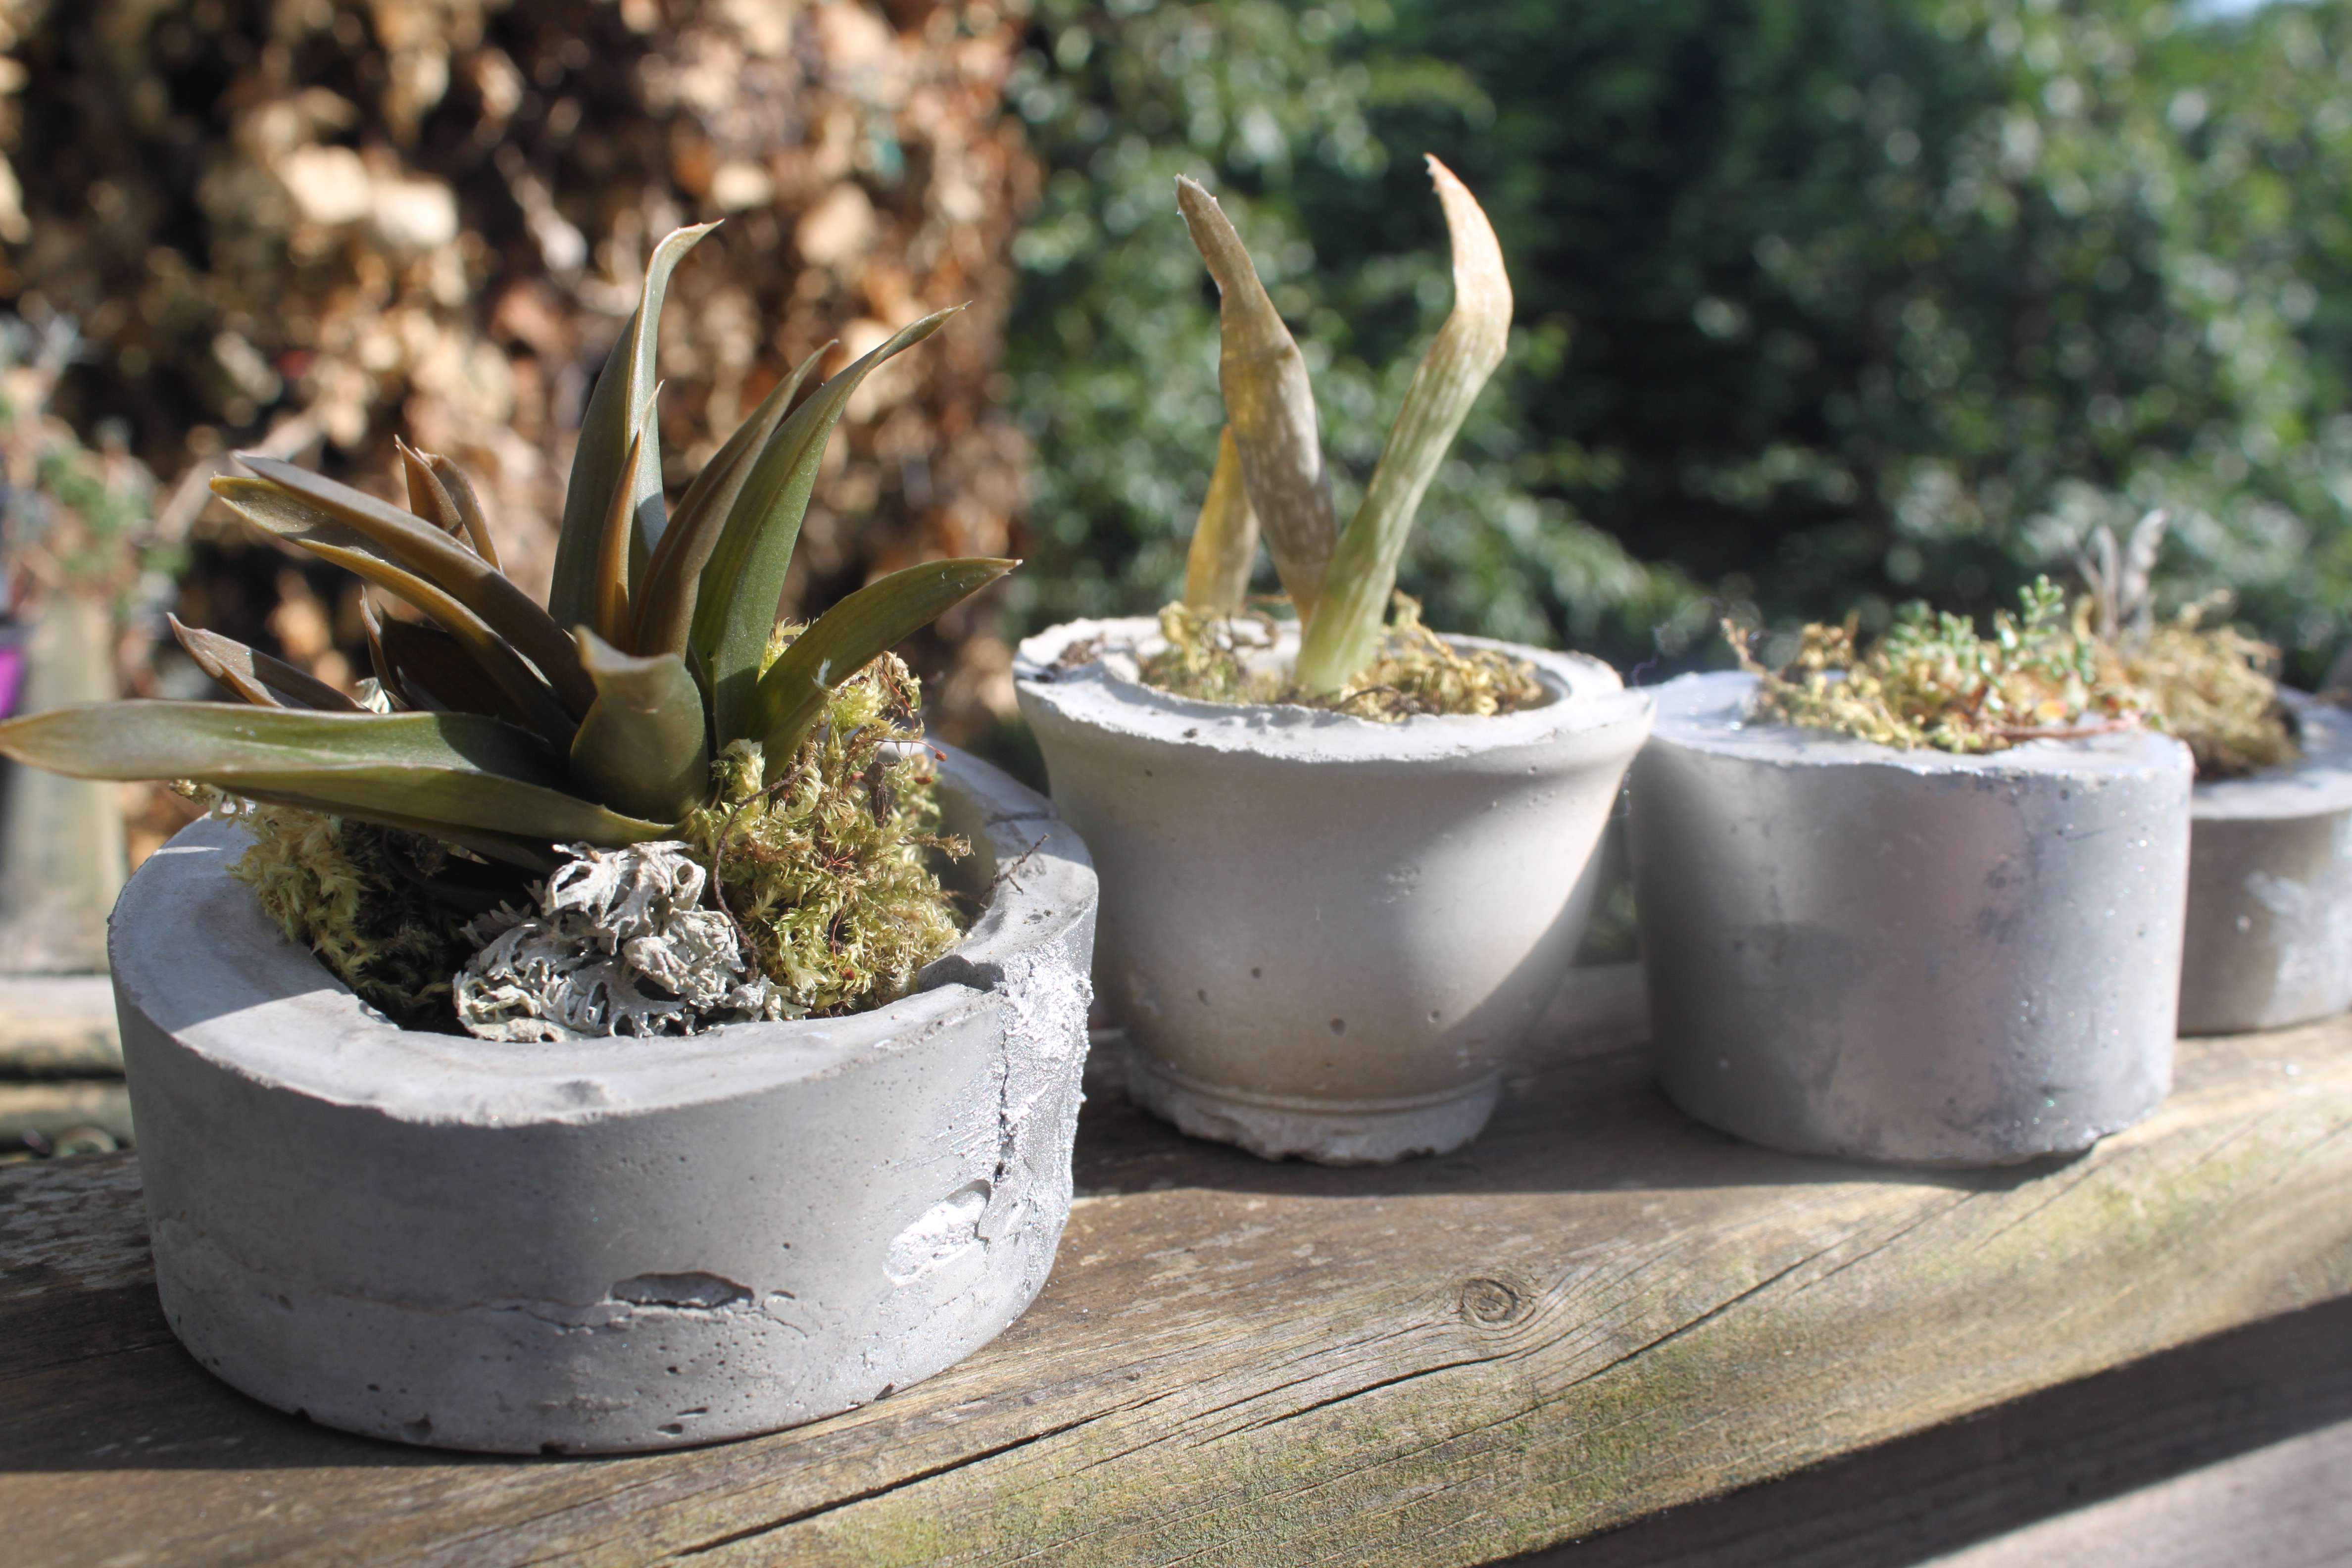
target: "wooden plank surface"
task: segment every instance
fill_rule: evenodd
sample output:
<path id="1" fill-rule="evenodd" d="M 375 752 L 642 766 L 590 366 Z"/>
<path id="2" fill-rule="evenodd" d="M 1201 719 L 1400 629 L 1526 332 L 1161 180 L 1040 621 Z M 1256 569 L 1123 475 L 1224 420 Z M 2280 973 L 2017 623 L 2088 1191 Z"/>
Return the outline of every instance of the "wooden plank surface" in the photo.
<path id="1" fill-rule="evenodd" d="M 1591 980 L 1580 1000 L 1615 1023 L 1554 1037 L 1481 1141 L 1454 1157 L 1355 1173 L 1268 1163 L 1173 1136 L 1099 1087 L 1082 1126 L 1077 1205 L 1051 1284 L 1025 1319 L 967 1363 L 880 1404 L 791 1434 L 702 1450 L 613 1460 L 497 1460 L 405 1449 L 330 1434 L 258 1408 L 211 1382 L 176 1348 L 152 1304 L 131 1156 L 0 1170 L 0 1558 L 27 1563 L 1484 1563 L 1578 1538 L 1867 1447 L 2220 1332 L 2352 1294 L 2352 1024 L 2184 1045 L 2176 1095 L 2152 1121 L 2081 1159 L 1996 1174 L 1939 1175 L 1790 1159 L 1739 1145 L 1685 1121 L 1648 1086 L 1623 973 Z"/>

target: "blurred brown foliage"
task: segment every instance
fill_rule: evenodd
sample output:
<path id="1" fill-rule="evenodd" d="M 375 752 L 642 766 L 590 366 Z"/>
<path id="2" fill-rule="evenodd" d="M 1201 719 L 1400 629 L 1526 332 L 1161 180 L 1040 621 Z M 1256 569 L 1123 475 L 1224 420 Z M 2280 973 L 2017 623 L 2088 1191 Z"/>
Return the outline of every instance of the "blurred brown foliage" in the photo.
<path id="1" fill-rule="evenodd" d="M 661 351 L 665 449 L 677 487 L 790 364 L 830 338 L 842 341 L 829 370 L 925 311 L 968 300 L 973 308 L 929 344 L 878 373 L 851 406 L 809 517 L 786 605 L 823 604 L 876 573 L 930 555 L 1008 553 L 1026 451 L 995 403 L 1013 228 L 1039 178 L 1014 123 L 998 112 L 1022 18 L 981 0 L 0 0 L 0 296 L 30 320 L 70 316 L 96 352 L 68 378 L 74 416 L 127 419 L 136 449 L 160 472 L 193 475 L 174 494 L 192 521 L 222 452 L 267 438 L 365 487 L 392 494 L 394 434 L 457 458 L 486 490 L 511 570 L 540 586 L 585 391 L 632 307 L 651 240 L 678 224 L 726 216 L 673 284 Z M 354 626 L 341 589 L 255 547 L 219 542 L 254 558 L 193 579 L 185 615 L 280 647 L 331 673 Z M 931 691 L 940 727 L 968 734 L 1010 706 L 1009 658 L 983 601 L 944 622 L 915 661 L 949 679 Z"/>

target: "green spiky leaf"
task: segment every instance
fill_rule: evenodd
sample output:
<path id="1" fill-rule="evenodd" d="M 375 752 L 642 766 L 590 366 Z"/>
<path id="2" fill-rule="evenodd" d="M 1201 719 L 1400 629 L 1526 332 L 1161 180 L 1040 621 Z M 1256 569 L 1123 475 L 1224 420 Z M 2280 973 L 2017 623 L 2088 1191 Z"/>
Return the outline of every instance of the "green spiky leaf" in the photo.
<path id="1" fill-rule="evenodd" d="M 647 552 L 658 544 L 662 525 L 661 461 L 658 437 L 649 415 L 656 384 L 656 352 L 662 305 L 672 273 L 688 251 L 715 226 L 713 223 L 673 231 L 657 244 L 649 260 L 640 303 L 607 358 L 583 415 L 567 489 L 548 605 L 550 616 L 563 626 L 592 620 L 595 604 L 595 571 L 603 526 L 621 488 L 631 439 L 641 433 L 646 445 L 626 502 L 635 522 L 634 536 Z"/>
<path id="2" fill-rule="evenodd" d="M 357 703 L 334 688 L 286 663 L 219 634 L 186 626 L 174 615 L 166 618 L 176 639 L 200 668 L 249 703 L 258 706 L 297 708 L 325 711 L 359 711 Z"/>
<path id="3" fill-rule="evenodd" d="M 784 417 L 794 395 L 833 344 L 828 343 L 805 358 L 770 394 L 692 481 L 651 560 L 637 601 L 633 646 L 642 656 L 685 652 L 698 599 L 701 574 L 758 458 Z"/>
<path id="4" fill-rule="evenodd" d="M 386 502 L 276 459 L 247 452 L 238 457 L 259 479 L 221 478 L 211 482 L 214 492 L 247 521 L 268 532 L 295 542 L 307 532 L 355 549 L 362 542 L 381 561 L 428 582 L 465 606 L 540 669 L 571 716 L 583 715 L 595 696 L 569 636 L 515 584 L 465 545 Z M 361 536 L 360 542 L 342 537 L 344 530 Z"/>
<path id="5" fill-rule="evenodd" d="M 617 651 L 584 626 L 576 629 L 583 662 L 600 691 L 570 749 L 573 781 L 615 810 L 637 816 L 672 821 L 681 819 L 709 793 L 709 763 L 707 723 L 699 691 L 679 654 L 636 658 Z"/>
<path id="6" fill-rule="evenodd" d="M 1317 610 L 1305 630 L 1295 679 L 1301 689 L 1313 696 L 1337 691 L 1378 655 L 1397 567 L 1419 505 L 1476 396 L 1507 352 L 1513 299 L 1498 241 L 1478 203 L 1444 165 L 1431 156 L 1427 161 L 1450 226 L 1455 306 L 1418 366 L 1361 503 L 1331 556 Z"/>
<path id="7" fill-rule="evenodd" d="M 576 840 L 612 846 L 661 837 L 668 826 L 623 816 L 564 792 L 562 765 L 536 738 L 501 721 L 466 713 L 331 714 L 223 703 L 135 700 L 61 708 L 0 724 L 0 755 L 71 776 L 115 780 L 187 778 L 254 798 L 274 798 L 462 841 L 460 834 L 505 836 L 539 845 Z"/>
<path id="8" fill-rule="evenodd" d="M 829 694 L 876 658 L 1019 563 L 1003 558 L 963 558 L 922 563 L 886 576 L 839 601 L 786 647 L 758 682 L 753 713 L 771 769 L 784 768 L 822 715 Z"/>
<path id="9" fill-rule="evenodd" d="M 414 605 L 457 641 L 506 700 L 505 712 L 560 749 L 569 745 L 576 726 L 552 690 L 527 661 L 469 609 L 435 585 L 383 560 L 366 546 L 367 542 L 348 531 L 311 530 L 289 537 L 302 548 Z"/>
<path id="10" fill-rule="evenodd" d="M 754 463 L 702 572 L 689 637 L 689 657 L 709 678 L 717 738 L 720 745 L 758 733 L 753 710 L 760 663 L 776 617 L 788 569 L 827 439 L 858 385 L 877 365 L 930 335 L 962 307 L 933 313 L 907 328 L 830 379 L 783 421 Z"/>

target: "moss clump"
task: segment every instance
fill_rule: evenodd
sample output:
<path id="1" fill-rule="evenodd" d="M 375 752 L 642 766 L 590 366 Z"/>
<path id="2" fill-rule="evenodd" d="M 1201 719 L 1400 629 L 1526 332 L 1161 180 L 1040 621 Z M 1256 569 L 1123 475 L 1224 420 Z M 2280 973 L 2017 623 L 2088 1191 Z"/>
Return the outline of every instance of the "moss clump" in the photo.
<path id="1" fill-rule="evenodd" d="M 782 771 L 770 767 L 754 742 L 736 742 L 715 763 L 716 801 L 688 816 L 681 834 L 709 869 L 719 902 L 740 923 L 763 973 L 809 1015 L 838 1014 L 879 1005 L 907 993 L 919 969 L 949 951 L 961 933 L 951 896 L 940 885 L 932 865 L 934 854 L 968 855 L 963 840 L 940 837 L 936 781 L 919 721 L 920 686 L 901 660 L 887 654 L 835 690 L 823 724 Z M 770 644 L 769 662 L 803 629 L 786 626 Z"/>
<path id="2" fill-rule="evenodd" d="M 1541 705 L 1548 694 L 1529 664 L 1495 650 L 1455 648 L 1423 625 L 1419 602 L 1399 593 L 1380 656 L 1337 693 L 1308 697 L 1274 668 L 1253 668 L 1254 657 L 1274 647 L 1277 623 L 1261 612 L 1231 616 L 1173 603 L 1160 611 L 1160 624 L 1165 647 L 1140 661 L 1140 676 L 1155 688 L 1198 700 L 1235 704 L 1285 703 L 1327 709 L 1385 723 L 1417 715 L 1496 715 Z"/>
<path id="3" fill-rule="evenodd" d="M 2200 779 L 2240 776 L 2295 760 L 2300 754 L 2291 721 L 2277 698 L 2278 649 L 2224 625 L 2209 628 L 2200 624 L 2205 606 L 2193 605 L 2170 622 L 2156 625 L 2142 641 L 2124 646 L 2116 654 L 2129 680 L 2148 693 L 2162 727 L 2191 748 Z"/>
<path id="4" fill-rule="evenodd" d="M 1899 748 L 1931 747 L 1962 753 L 1997 751 L 2023 742 L 2151 726 L 2189 744 L 2201 777 L 2225 776 L 2293 759 L 2294 743 L 2275 696 L 2274 651 L 2229 627 L 2203 628 L 2196 608 L 2138 637 L 2110 641 L 2095 633 L 2095 605 L 2086 596 L 2069 607 L 2062 592 L 2043 578 L 2021 592 L 2021 613 L 1995 612 L 1991 636 L 1979 636 L 1970 618 L 1909 605 L 1885 636 L 1865 653 L 1858 646 L 1855 624 L 1805 626 L 1794 658 L 1778 670 L 1761 666 L 1749 650 L 1750 637 L 1727 624 L 1725 630 L 1745 669 L 1759 678 L 1759 713 Z"/>
<path id="5" fill-rule="evenodd" d="M 446 1026 L 451 1017 L 452 978 L 471 952 L 462 928 L 480 909 L 427 893 L 423 883 L 451 869 L 448 847 L 418 835 L 290 806 L 222 800 L 215 810 L 244 826 L 253 842 L 228 874 L 253 888 L 265 911 L 290 941 L 305 945 L 359 996 L 404 1026 Z"/>

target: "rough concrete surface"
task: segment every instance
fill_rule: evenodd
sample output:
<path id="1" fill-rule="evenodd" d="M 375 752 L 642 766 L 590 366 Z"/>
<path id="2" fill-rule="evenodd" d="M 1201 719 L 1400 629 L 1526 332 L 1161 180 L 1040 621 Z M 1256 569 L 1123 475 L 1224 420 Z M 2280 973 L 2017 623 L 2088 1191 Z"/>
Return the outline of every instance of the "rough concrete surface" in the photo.
<path id="1" fill-rule="evenodd" d="M 2147 1115 L 2169 1087 L 2188 871 L 2190 757 L 2179 742 L 2145 731 L 2030 743 L 1979 756 L 1887 748 L 1826 731 L 1748 719 L 1751 677 L 1687 675 L 1657 689 L 1658 730 L 1632 771 L 1630 840 L 1659 1067 L 1665 1089 L 1691 1115 L 1734 1134 L 1784 1150 L 1911 1163 L 1997 1165 L 2079 1149 Z"/>
<path id="2" fill-rule="evenodd" d="M 349 1430 L 418 1443 L 499 1451 L 608 1451 L 676 1447 L 783 1427 L 870 1402 L 952 1364 L 1016 1319 L 1044 1283 L 1069 1207 L 1071 1148 L 1084 1059 L 1095 881 L 1085 849 L 1036 795 L 951 751 L 940 767 L 950 829 L 974 839 L 973 889 L 995 884 L 985 912 L 913 996 L 851 1018 L 730 1026 L 692 1038 L 507 1045 L 394 1027 L 281 937 L 224 868 L 240 842 L 232 824 L 197 823 L 150 860 L 125 889 L 111 952 L 163 1304 L 174 1331 L 205 1366 L 263 1402 Z"/>
<path id="3" fill-rule="evenodd" d="M 1559 985 L 1590 912 L 1589 866 L 1629 761 L 1649 730 L 1650 703 L 1598 660 L 1515 647 L 1556 696 L 1546 706 L 1497 717 L 1419 716 L 1391 725 L 1300 706 L 1215 704 L 1156 690 L 1136 679 L 1136 656 L 1160 645 L 1154 621 L 1071 622 L 1023 643 L 1016 668 L 1020 700 L 1045 752 L 1058 807 L 1097 856 L 1106 891 L 1095 973 L 1108 1009 L 1130 1035 L 1136 1098 L 1185 1131 L 1275 1157 L 1367 1163 L 1454 1148 L 1475 1135 L 1496 1102 L 1500 1062 L 1514 1050 Z M 1064 650 L 1096 639 L 1100 657 L 1061 668 Z"/>
<path id="4" fill-rule="evenodd" d="M 2248 777 L 2199 784 L 2192 794 L 2190 867 L 2179 1025 L 2184 1035 L 2222 1034 L 2284 1026 L 2326 1017 L 2352 1006 L 2352 713 L 2299 692 L 2281 692 L 2297 722 L 2302 759 Z"/>

